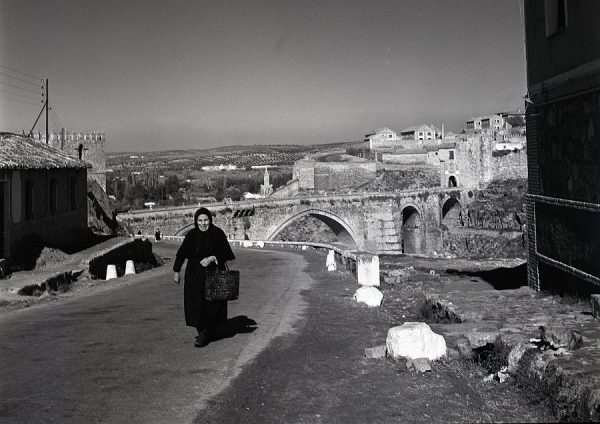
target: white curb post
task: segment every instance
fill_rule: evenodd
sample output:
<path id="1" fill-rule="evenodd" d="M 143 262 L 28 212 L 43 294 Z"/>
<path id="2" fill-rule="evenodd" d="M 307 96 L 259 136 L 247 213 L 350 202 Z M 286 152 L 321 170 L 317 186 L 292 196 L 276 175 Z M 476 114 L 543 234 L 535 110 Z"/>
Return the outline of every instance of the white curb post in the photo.
<path id="1" fill-rule="evenodd" d="M 357 262 L 357 277 L 359 285 L 368 286 L 373 286 L 377 287 L 380 286 L 379 263 L 379 258 L 377 255 L 363 254 L 358 255 Z"/>
<path id="2" fill-rule="evenodd" d="M 109 264 L 111 265 L 107 265 L 106 273 L 106 277 L 105 280 L 115 279 L 119 276 L 117 276 L 116 266 L 113 264 Z"/>
<path id="3" fill-rule="evenodd" d="M 125 271 L 125 275 L 127 275 L 136 274 L 136 273 L 133 260 L 127 260 L 126 265 Z"/>

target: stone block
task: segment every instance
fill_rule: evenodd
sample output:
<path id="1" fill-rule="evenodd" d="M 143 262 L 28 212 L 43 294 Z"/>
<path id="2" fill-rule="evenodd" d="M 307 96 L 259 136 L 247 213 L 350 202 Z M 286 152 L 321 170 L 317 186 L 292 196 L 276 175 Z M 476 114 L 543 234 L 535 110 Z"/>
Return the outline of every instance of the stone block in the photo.
<path id="1" fill-rule="evenodd" d="M 365 356 L 366 358 L 375 359 L 384 358 L 386 355 L 386 347 L 385 345 L 382 345 L 378 346 L 369 348 L 365 348 Z"/>
<path id="2" fill-rule="evenodd" d="M 378 255 L 373 255 L 361 254 L 357 259 L 357 274 L 358 284 L 366 286 L 380 286 L 379 259 Z"/>
<path id="3" fill-rule="evenodd" d="M 389 328 L 386 340 L 387 355 L 397 360 L 402 357 L 411 359 L 422 358 L 426 358 L 430 360 L 436 360 L 446 355 L 446 344 L 443 336 L 434 333 L 426 323 L 418 322 L 407 322 L 400 326 Z"/>
<path id="4" fill-rule="evenodd" d="M 377 288 L 370 286 L 366 286 L 358 289 L 353 296 L 356 301 L 360 303 L 364 303 L 372 307 L 376 307 L 380 306 L 383 299 L 383 295 Z"/>
<path id="5" fill-rule="evenodd" d="M 533 347 L 530 343 L 520 343 L 513 348 L 510 352 L 508 356 L 508 363 L 507 372 L 512 375 L 516 374 L 518 368 L 518 364 L 524 353 L 529 349 Z"/>
<path id="6" fill-rule="evenodd" d="M 407 360 L 405 364 L 408 371 L 413 370 L 420 373 L 431 372 L 431 368 L 429 360 L 426 358 L 416 358 Z"/>

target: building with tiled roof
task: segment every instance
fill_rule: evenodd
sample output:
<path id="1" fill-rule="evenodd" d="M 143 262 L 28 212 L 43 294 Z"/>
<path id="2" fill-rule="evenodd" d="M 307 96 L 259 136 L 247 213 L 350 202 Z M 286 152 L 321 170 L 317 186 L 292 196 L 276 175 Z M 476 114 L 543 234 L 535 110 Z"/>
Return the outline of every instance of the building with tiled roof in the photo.
<path id="1" fill-rule="evenodd" d="M 0 258 L 9 258 L 17 262 L 32 253 L 32 240 L 49 247 L 66 248 L 84 242 L 87 231 L 87 171 L 90 165 L 58 149 L 36 141 L 32 138 L 8 133 L 0 133 L 0 232 Z"/>

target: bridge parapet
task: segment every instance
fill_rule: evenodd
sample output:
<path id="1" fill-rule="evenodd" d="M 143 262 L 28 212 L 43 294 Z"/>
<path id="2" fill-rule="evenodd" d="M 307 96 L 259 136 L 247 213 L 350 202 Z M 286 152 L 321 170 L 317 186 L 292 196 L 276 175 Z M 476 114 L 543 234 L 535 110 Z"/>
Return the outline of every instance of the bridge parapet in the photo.
<path id="1" fill-rule="evenodd" d="M 214 215 L 213 223 L 223 229 L 230 239 L 245 239 L 274 240 L 283 229 L 300 218 L 309 215 L 322 221 L 337 235 L 338 241 L 350 249 L 371 251 L 380 254 L 412 253 L 421 254 L 439 251 L 442 247 L 442 232 L 440 228 L 444 217 L 442 209 L 448 208 L 469 198 L 464 189 L 433 188 L 429 190 L 410 190 L 394 192 L 355 193 L 286 198 L 258 199 L 229 203 L 215 203 L 203 205 L 209 208 Z M 158 227 L 164 235 L 183 235 L 193 227 L 193 217 L 198 205 L 137 211 L 119 215 L 118 219 L 127 222 L 134 230 L 152 234 Z"/>

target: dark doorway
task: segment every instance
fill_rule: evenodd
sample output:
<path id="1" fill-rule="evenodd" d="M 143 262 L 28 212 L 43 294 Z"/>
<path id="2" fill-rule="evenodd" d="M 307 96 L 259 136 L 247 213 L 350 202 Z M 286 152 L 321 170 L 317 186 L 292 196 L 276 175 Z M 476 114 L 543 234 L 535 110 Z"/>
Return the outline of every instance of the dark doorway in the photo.
<path id="1" fill-rule="evenodd" d="M 448 187 L 457 187 L 457 181 L 455 176 L 450 176 L 449 179 L 448 183 Z"/>

